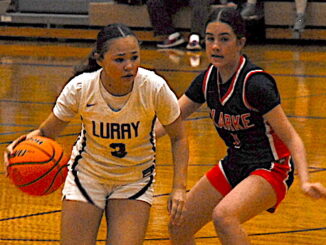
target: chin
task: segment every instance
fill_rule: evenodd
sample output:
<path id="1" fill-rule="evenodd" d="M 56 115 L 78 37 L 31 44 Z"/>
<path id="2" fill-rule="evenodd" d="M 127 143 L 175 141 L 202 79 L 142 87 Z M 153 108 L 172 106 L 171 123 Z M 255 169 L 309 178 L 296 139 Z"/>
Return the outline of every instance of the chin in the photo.
<path id="1" fill-rule="evenodd" d="M 211 60 L 211 62 L 214 66 L 219 68 L 224 66 L 224 63 L 222 62 Z"/>

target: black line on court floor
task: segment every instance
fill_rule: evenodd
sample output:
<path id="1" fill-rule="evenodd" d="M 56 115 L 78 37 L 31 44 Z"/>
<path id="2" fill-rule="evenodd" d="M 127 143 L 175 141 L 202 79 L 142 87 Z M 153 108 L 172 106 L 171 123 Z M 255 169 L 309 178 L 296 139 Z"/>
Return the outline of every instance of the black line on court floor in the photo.
<path id="1" fill-rule="evenodd" d="M 64 68 L 69 68 L 74 67 L 73 63 L 72 65 L 54 64 L 36 63 L 32 63 L 18 62 L 0 62 L 0 65 L 9 65 L 26 66 L 34 66 L 47 67 L 51 67 L 55 68 L 59 67 Z"/>
<path id="2" fill-rule="evenodd" d="M 12 103 L 27 104 L 33 104 L 48 105 L 53 105 L 56 103 L 54 102 L 45 102 L 31 101 L 27 101 L 13 100 L 3 99 L 1 100 L 0 101 L 0 102 L 5 103 Z"/>
<path id="3" fill-rule="evenodd" d="M 61 210 L 54 210 L 52 211 L 44 212 L 32 214 L 19 216 L 7 218 L 0 219 L 0 222 L 5 221 L 19 219 L 31 217 L 36 216 L 50 214 L 61 212 Z"/>
<path id="4" fill-rule="evenodd" d="M 51 67 L 55 68 L 59 67 L 66 68 L 74 67 L 76 65 L 74 64 L 69 65 L 58 64 L 54 64 L 34 63 L 14 62 L 0 62 L 0 65 L 12 65 L 31 66 L 36 66 Z M 306 74 L 275 74 L 274 73 L 270 74 L 273 76 L 288 77 L 299 77 L 318 78 L 325 78 L 326 76 L 326 75 Z M 160 68 L 162 69 L 156 69 L 156 71 L 161 72 L 182 72 L 195 73 L 199 73 L 203 71 L 203 69 L 201 70 L 191 70 L 171 69 L 164 69 Z"/>
<path id="5" fill-rule="evenodd" d="M 284 231 L 274 232 L 256 233 L 248 234 L 248 236 L 253 236 L 251 237 L 258 236 L 276 235 L 283 234 L 288 234 L 295 233 L 308 232 L 324 230 L 326 230 L 326 227 L 320 227 L 318 228 L 303 229 L 295 230 Z M 22 241 L 41 242 L 58 242 L 61 240 L 51 239 L 23 239 L 5 238 L 0 238 L 0 241 Z M 170 239 L 168 238 L 146 238 L 143 240 L 148 241 L 165 241 Z M 218 236 L 202 236 L 198 237 L 195 237 L 195 239 L 207 239 L 218 238 Z M 97 242 L 106 242 L 106 240 L 104 239 L 98 239 Z"/>
<path id="6" fill-rule="evenodd" d="M 311 167 L 308 167 L 310 175 L 312 173 L 314 173 L 326 171 L 326 168 L 319 167 L 315 167 L 309 166 Z M 194 166 L 213 166 L 217 164 L 215 163 L 211 163 L 213 164 L 189 164 L 187 165 L 191 167 Z M 167 167 L 171 166 L 172 168 L 173 164 L 160 164 L 157 166 L 166 166 L 164 167 L 169 166 Z M 0 171 L 0 175 L 5 173 L 2 171 Z M 296 176 L 299 174 L 295 173 Z M 159 195 L 161 195 L 160 193 Z"/>

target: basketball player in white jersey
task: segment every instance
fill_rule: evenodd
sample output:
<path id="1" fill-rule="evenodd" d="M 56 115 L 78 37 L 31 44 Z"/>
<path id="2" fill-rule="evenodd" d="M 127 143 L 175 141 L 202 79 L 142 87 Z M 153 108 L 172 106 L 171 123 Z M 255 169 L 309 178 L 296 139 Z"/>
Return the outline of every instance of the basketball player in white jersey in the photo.
<path id="1" fill-rule="evenodd" d="M 96 45 L 88 60 L 88 64 L 80 68 L 62 91 L 51 114 L 41 125 L 38 129 L 18 139 L 8 146 L 7 150 L 9 154 L 17 143 L 29 137 L 38 135 L 55 138 L 76 115 L 80 116 L 82 124 L 82 130 L 73 148 L 69 165 L 69 171 L 63 191 L 63 203 L 61 233 L 61 244 L 70 245 L 95 244 L 103 212 L 106 214 L 108 230 L 107 235 L 107 244 L 122 245 L 128 244 L 133 245 L 142 244 L 148 223 L 150 208 L 153 198 L 153 185 L 155 173 L 155 142 L 154 125 L 156 118 L 163 124 L 170 137 L 174 162 L 173 186 L 168 206 L 172 222 L 176 224 L 181 222 L 186 193 L 186 177 L 188 157 L 188 146 L 184 128 L 180 118 L 180 111 L 176 97 L 169 87 L 164 79 L 153 72 L 140 67 L 140 48 L 137 39 L 128 27 L 121 24 L 111 24 L 102 29 L 98 35 Z"/>

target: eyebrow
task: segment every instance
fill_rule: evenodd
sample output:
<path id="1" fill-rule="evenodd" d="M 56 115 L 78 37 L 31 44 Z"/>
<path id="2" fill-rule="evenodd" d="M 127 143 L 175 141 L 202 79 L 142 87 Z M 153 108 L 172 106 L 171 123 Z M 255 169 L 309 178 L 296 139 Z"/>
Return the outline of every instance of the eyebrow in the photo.
<path id="1" fill-rule="evenodd" d="M 120 53 L 116 54 L 116 56 L 124 56 L 127 54 L 125 53 Z M 130 53 L 132 54 L 132 55 L 140 53 L 138 51 L 134 51 Z"/>
<path id="2" fill-rule="evenodd" d="M 219 33 L 218 36 L 228 35 L 232 35 L 231 34 L 227 32 L 222 32 L 224 33 Z M 209 35 L 214 36 L 214 34 L 209 32 L 206 32 L 205 35 Z"/>

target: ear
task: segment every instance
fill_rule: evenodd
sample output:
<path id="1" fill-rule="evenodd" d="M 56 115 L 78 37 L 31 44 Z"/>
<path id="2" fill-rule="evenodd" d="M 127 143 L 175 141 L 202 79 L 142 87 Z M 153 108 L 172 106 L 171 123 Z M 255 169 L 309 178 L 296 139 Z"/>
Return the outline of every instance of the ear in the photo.
<path id="1" fill-rule="evenodd" d="M 243 37 L 239 39 L 238 40 L 238 44 L 240 47 L 240 49 L 243 49 L 246 43 L 246 39 L 247 38 Z"/>
<path id="2" fill-rule="evenodd" d="M 94 53 L 94 56 L 93 56 L 99 66 L 100 65 L 102 68 L 102 59 L 98 53 Z"/>

